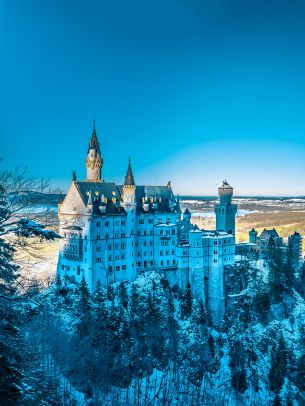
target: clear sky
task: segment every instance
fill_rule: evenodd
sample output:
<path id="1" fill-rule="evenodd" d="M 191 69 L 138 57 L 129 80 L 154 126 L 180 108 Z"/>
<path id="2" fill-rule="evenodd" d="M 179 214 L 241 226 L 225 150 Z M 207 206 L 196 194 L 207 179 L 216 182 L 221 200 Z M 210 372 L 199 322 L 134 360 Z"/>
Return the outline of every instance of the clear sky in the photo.
<path id="1" fill-rule="evenodd" d="M 171 179 L 175 191 L 181 194 L 213 194 L 223 178 L 227 178 L 238 195 L 305 195 L 305 0 L 106 0 L 0 0 L 0 152 L 2 167 L 27 166 L 33 175 L 51 178 L 53 185 L 66 189 L 70 182 L 72 169 L 76 169 L 79 179 L 85 176 L 84 161 L 92 126 L 94 118 L 104 157 L 103 175 L 106 180 L 122 182 L 130 155 L 137 184 L 165 184 Z"/>

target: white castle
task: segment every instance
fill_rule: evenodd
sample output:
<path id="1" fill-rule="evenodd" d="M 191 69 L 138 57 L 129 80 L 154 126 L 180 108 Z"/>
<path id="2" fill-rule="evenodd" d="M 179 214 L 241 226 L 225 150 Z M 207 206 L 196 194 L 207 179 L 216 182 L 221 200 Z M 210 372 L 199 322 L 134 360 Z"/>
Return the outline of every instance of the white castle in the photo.
<path id="1" fill-rule="evenodd" d="M 215 205 L 216 223 L 216 230 L 201 230 L 191 223 L 191 214 L 187 208 L 182 215 L 179 200 L 174 194 L 170 182 L 165 186 L 142 186 L 136 185 L 129 160 L 125 181 L 123 185 L 107 182 L 102 178 L 103 160 L 94 124 L 93 133 L 90 140 L 86 161 L 87 179 L 78 182 L 74 171 L 71 185 L 64 200 L 60 199 L 58 209 L 61 236 L 57 272 L 61 277 L 73 276 L 78 283 L 84 276 L 92 292 L 98 280 L 104 285 L 124 280 L 132 281 L 143 271 L 155 270 L 166 275 L 171 285 L 177 285 L 183 291 L 189 281 L 194 296 L 199 298 L 206 306 L 214 325 L 220 324 L 224 314 L 224 268 L 235 263 L 235 219 L 237 206 L 231 203 L 233 192 L 233 188 L 225 181 L 218 190 L 220 201 Z"/>

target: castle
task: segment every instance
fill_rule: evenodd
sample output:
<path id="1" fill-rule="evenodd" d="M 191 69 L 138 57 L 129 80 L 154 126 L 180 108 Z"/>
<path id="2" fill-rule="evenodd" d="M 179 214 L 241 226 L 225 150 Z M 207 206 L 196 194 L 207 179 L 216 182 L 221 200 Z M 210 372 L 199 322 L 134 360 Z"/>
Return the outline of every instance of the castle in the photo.
<path id="1" fill-rule="evenodd" d="M 216 230 L 201 230 L 191 223 L 191 214 L 187 208 L 182 214 L 179 199 L 174 195 L 170 181 L 166 186 L 145 186 L 136 184 L 129 159 L 124 183 L 120 185 L 105 181 L 102 176 L 103 159 L 94 124 L 93 132 L 89 144 L 86 160 L 87 178 L 79 182 L 74 171 L 71 185 L 64 200 L 60 199 L 58 209 L 61 237 L 57 270 L 60 277 L 73 276 L 78 283 L 85 278 L 91 291 L 95 289 L 98 280 L 104 285 L 124 280 L 133 281 L 140 272 L 152 270 L 162 272 L 168 279 L 171 285 L 177 285 L 183 291 L 189 281 L 191 286 L 193 296 L 198 298 L 207 306 L 212 322 L 216 325 L 222 322 L 224 311 L 224 268 L 235 263 L 235 218 L 238 206 L 231 204 L 233 189 L 225 180 L 219 190 L 219 203 L 215 205 Z"/>

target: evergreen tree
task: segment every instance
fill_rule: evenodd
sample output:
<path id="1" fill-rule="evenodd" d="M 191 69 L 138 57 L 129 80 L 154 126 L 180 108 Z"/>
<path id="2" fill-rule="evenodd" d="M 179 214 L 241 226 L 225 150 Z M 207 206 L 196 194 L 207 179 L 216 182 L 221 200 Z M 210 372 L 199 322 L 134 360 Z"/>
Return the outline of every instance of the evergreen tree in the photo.
<path id="1" fill-rule="evenodd" d="M 83 275 L 81 282 L 77 291 L 76 311 L 78 318 L 79 316 L 78 330 L 81 336 L 88 334 L 91 314 L 90 294 L 86 280 Z"/>
<path id="2" fill-rule="evenodd" d="M 18 276 L 17 272 L 18 268 L 13 262 L 13 252 L 15 250 L 0 237 L 0 397 L 2 404 L 13 405 L 21 398 L 21 384 L 22 374 L 21 370 L 22 366 L 21 361 L 21 339 L 18 326 L 19 322 L 18 313 L 15 303 L 9 299 L 16 294 L 16 290 L 15 283 Z"/>
<path id="3" fill-rule="evenodd" d="M 62 281 L 59 273 L 57 273 L 56 280 L 56 290 L 59 295 L 59 293 L 62 287 Z"/>
<path id="4" fill-rule="evenodd" d="M 271 390 L 277 393 L 280 391 L 284 383 L 284 380 L 287 373 L 287 351 L 285 341 L 282 332 L 280 332 L 277 339 L 273 344 L 271 352 L 271 364 L 269 374 L 269 381 Z"/>
<path id="5" fill-rule="evenodd" d="M 192 309 L 192 299 L 191 286 L 189 282 L 187 284 L 185 293 L 182 299 L 181 309 L 181 313 L 183 318 L 187 318 L 191 315 Z"/>
<path id="6" fill-rule="evenodd" d="M 122 306 L 126 309 L 128 308 L 128 295 L 126 287 L 126 282 L 122 281 L 121 281 L 119 285 L 118 291 L 119 295 L 120 302 Z"/>

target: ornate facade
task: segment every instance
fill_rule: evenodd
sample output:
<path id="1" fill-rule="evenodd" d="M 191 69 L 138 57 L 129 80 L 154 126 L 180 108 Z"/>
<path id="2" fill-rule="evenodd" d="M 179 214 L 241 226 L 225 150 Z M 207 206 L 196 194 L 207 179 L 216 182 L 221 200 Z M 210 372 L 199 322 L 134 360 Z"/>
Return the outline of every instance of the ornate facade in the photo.
<path id="1" fill-rule="evenodd" d="M 193 294 L 205 303 L 215 324 L 221 323 L 224 312 L 224 291 L 223 278 L 225 266 L 234 264 L 235 256 L 235 217 L 237 206 L 231 204 L 233 190 L 226 181 L 219 189 L 220 202 L 215 207 L 217 230 L 212 231 L 200 230 L 191 223 L 191 213 L 187 210 L 182 214 L 179 201 L 174 194 L 170 182 L 164 186 L 145 186 L 136 184 L 129 160 L 124 185 L 119 185 L 103 180 L 102 175 L 103 158 L 94 125 L 86 160 L 87 176 L 85 180 L 79 182 L 75 174 L 65 199 L 59 202 L 58 209 L 61 237 L 57 273 L 63 277 L 72 275 L 78 283 L 84 275 L 90 289 L 94 290 L 98 279 L 103 285 L 124 280 L 133 281 L 140 272 L 154 270 L 164 273 L 172 285 L 177 284 L 182 291 L 190 281 Z"/>

